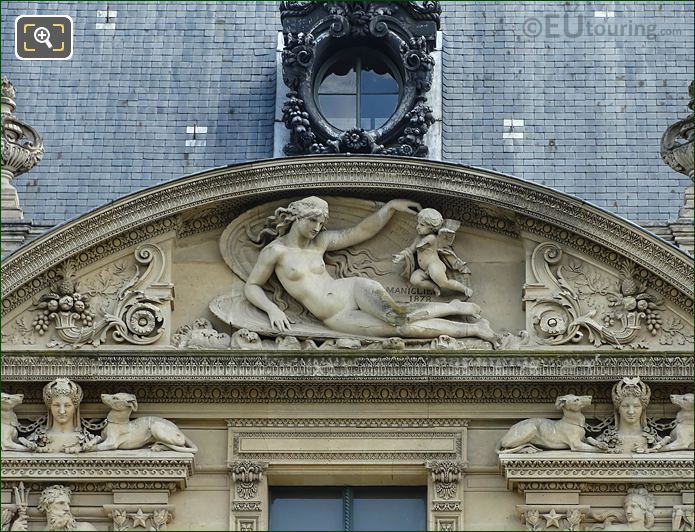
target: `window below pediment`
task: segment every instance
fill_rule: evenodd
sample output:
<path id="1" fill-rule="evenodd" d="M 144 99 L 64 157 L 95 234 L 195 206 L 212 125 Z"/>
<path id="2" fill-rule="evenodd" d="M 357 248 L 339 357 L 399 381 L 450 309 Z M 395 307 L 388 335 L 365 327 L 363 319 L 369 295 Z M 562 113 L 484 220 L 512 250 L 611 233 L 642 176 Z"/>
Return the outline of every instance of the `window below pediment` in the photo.
<path id="1" fill-rule="evenodd" d="M 308 487 L 304 486 L 292 486 L 280 487 L 270 486 L 269 530 L 329 530 L 333 531 L 352 530 L 426 530 L 426 510 L 427 490 L 425 486 L 379 486 L 375 487 L 325 486 Z"/>

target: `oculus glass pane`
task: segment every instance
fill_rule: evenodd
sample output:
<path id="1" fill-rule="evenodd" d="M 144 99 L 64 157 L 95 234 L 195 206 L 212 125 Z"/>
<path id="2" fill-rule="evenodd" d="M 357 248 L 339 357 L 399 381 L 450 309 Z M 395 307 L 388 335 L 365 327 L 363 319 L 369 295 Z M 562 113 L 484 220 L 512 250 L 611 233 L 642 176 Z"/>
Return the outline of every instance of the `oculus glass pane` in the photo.
<path id="1" fill-rule="evenodd" d="M 325 119 L 335 127 L 341 130 L 346 130 L 358 127 L 368 130 L 376 129 L 384 125 L 397 109 L 400 98 L 400 86 L 388 61 L 380 53 L 369 50 L 342 54 L 324 70 L 316 95 L 319 108 Z"/>

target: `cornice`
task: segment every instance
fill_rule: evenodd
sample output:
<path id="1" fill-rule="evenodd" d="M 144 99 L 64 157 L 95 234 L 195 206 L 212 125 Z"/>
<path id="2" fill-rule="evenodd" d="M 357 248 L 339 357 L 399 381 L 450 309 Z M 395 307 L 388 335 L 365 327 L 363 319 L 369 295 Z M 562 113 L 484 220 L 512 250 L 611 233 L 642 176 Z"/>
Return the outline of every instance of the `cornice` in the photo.
<path id="1" fill-rule="evenodd" d="M 673 452 L 644 455 L 636 454 L 608 456 L 590 453 L 577 453 L 566 451 L 546 451 L 531 455 L 499 454 L 500 467 L 509 484 L 548 481 L 567 483 L 575 482 L 612 483 L 628 482 L 634 483 L 692 482 L 694 466 L 693 454 L 689 452 Z"/>
<path id="2" fill-rule="evenodd" d="M 100 352 L 98 356 L 83 353 L 57 356 L 40 354 L 4 353 L 2 360 L 2 373 L 4 382 L 46 381 L 62 376 L 86 382 L 113 381 L 173 383 L 177 382 L 196 383 L 224 382 L 229 383 L 269 382 L 274 383 L 377 383 L 488 382 L 509 381 L 513 382 L 566 381 L 603 382 L 620 379 L 626 375 L 637 375 L 652 382 L 691 382 L 693 377 L 693 354 L 606 354 L 580 353 L 569 356 L 547 355 L 504 355 L 486 354 L 481 356 L 428 354 L 416 355 L 385 354 L 381 355 L 333 354 L 312 355 L 255 353 L 247 351 L 242 353 L 206 354 L 181 354 L 163 353 L 149 354 Z"/>
<path id="3" fill-rule="evenodd" d="M 178 488 L 185 488 L 188 478 L 194 473 L 194 457 L 191 453 L 139 451 L 102 452 L 74 455 L 55 453 L 40 455 L 26 453 L 3 451 L 1 461 L 3 482 L 21 481 L 28 482 L 49 482 L 110 483 L 129 483 L 135 481 L 146 483 L 156 482 L 166 486 L 174 482 Z"/>

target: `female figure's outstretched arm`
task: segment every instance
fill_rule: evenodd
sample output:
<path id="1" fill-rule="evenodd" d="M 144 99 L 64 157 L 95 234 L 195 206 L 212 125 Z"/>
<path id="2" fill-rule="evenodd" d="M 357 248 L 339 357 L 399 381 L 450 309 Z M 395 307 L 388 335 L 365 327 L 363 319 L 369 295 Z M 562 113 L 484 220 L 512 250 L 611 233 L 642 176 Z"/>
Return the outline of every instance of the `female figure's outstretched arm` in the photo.
<path id="1" fill-rule="evenodd" d="M 331 251 L 346 248 L 365 241 L 377 235 L 380 230 L 386 225 L 396 212 L 404 212 L 415 214 L 422 208 L 419 203 L 407 200 L 392 200 L 385 204 L 380 209 L 363 220 L 354 227 L 341 230 L 325 232 L 322 236 L 327 245 L 326 250 Z"/>
<path id="2" fill-rule="evenodd" d="M 281 331 L 287 331 L 290 327 L 289 320 L 283 311 L 269 299 L 262 288 L 272 275 L 280 255 L 281 250 L 275 246 L 269 245 L 264 248 L 260 253 L 257 261 L 250 273 L 244 288 L 244 293 L 248 301 L 258 308 L 266 312 L 271 326 Z"/>

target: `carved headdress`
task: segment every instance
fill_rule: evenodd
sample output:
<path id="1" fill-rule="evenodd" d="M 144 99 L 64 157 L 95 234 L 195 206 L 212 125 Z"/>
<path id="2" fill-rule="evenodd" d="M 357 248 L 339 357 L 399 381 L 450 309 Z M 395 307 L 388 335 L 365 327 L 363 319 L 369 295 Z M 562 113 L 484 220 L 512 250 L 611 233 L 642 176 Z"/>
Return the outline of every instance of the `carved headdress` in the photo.
<path id="1" fill-rule="evenodd" d="M 626 397 L 633 397 L 637 398 L 642 406 L 642 411 L 640 423 L 643 428 L 646 424 L 646 408 L 650 400 L 651 388 L 638 377 L 631 378 L 625 377 L 612 387 L 612 398 L 614 406 L 616 419 L 616 427 L 619 423 L 619 415 L 618 410 Z"/>
<path id="2" fill-rule="evenodd" d="M 65 378 L 57 378 L 46 385 L 43 389 L 43 396 L 44 402 L 48 408 L 48 415 L 47 430 L 53 426 L 53 416 L 51 410 L 52 401 L 57 397 L 62 396 L 68 397 L 76 409 L 73 418 L 73 424 L 76 429 L 80 426 L 80 418 L 79 407 L 83 397 L 83 392 L 81 387 L 69 379 Z"/>

